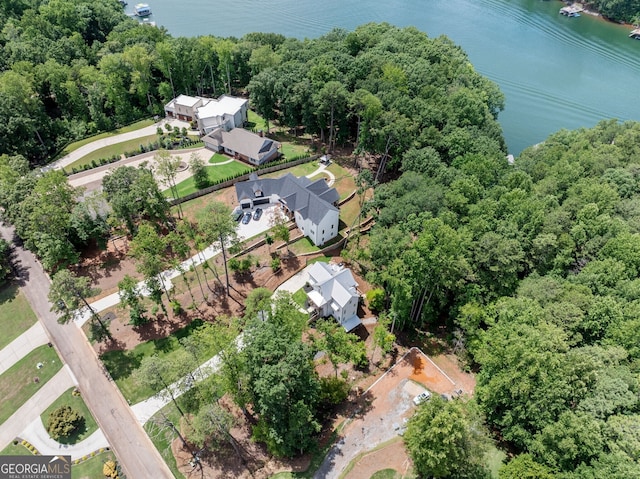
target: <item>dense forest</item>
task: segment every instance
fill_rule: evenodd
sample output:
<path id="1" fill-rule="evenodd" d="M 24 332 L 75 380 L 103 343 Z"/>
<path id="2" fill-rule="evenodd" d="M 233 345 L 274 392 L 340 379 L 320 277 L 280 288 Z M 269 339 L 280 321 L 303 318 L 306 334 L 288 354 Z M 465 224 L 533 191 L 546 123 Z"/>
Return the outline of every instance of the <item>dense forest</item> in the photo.
<path id="1" fill-rule="evenodd" d="M 640 437 L 638 433 L 640 350 L 638 275 L 640 264 L 640 124 L 604 121 L 592 130 L 562 131 L 523 152 L 512 167 L 501 157 L 468 153 L 446 162 L 429 148 L 407 150 L 401 164 L 402 176 L 396 181 L 378 187 L 372 205 L 378 222 L 370 237 L 369 249 L 354 253 L 368 270 L 370 279 L 388 288 L 391 313 L 406 330 L 447 326 L 454 347 L 478 371 L 477 402 L 498 439 L 518 457 L 502 470 L 504 477 L 621 478 L 640 477 Z M 535 475 L 524 475 L 527 470 L 540 471 Z"/>
<path id="2" fill-rule="evenodd" d="M 485 477 L 484 465 L 472 456 L 477 449 L 445 455 L 450 467 L 419 455 L 420 440 L 445 412 L 464 438 L 460 447 L 483 442 L 474 435 L 486 420 L 491 434 L 514 458 L 501 470 L 501 478 L 640 478 L 639 390 L 640 354 L 640 124 L 604 121 L 593 129 L 557 133 L 508 164 L 497 116 L 505 101 L 498 87 L 475 71 L 464 52 L 445 37 L 433 39 L 415 29 L 370 23 L 350 32 L 337 30 L 317 39 L 300 41 L 273 34 L 250 34 L 240 39 L 215 37 L 173 38 L 162 29 L 139 25 L 124 15 L 118 1 L 8 0 L 0 1 L 0 206 L 26 243 L 51 271 L 78 260 L 78 250 L 91 241 L 104 242 L 114 229 L 133 235 L 155 237 L 153 227 L 137 228 L 142 219 L 171 228 L 176 225 L 149 172 L 124 168 L 105 182 L 108 210 L 70 187 L 61 171 L 44 173 L 29 167 L 45 162 L 68 141 L 160 112 L 163 104 L 176 94 L 249 93 L 252 107 L 268 120 L 316 136 L 329 148 L 345 144 L 376 161 L 374 175 L 361 175 L 362 183 L 375 189 L 366 211 L 375 217 L 375 227 L 347 253 L 386 294 L 386 314 L 396 327 L 409 332 L 444 329 L 454 350 L 478 373 L 475 403 L 433 401 L 417 414 L 418 433 L 409 428 L 407 440 L 421 475 L 439 477 Z M 280 344 L 281 359 L 308 354 Z M 297 444 L 293 441 L 272 447 L 290 455 Z M 315 403 L 303 411 L 315 427 Z M 263 338 L 255 332 L 256 357 L 259 361 Z M 302 374 L 301 383 L 317 385 Z"/>
<path id="3" fill-rule="evenodd" d="M 637 24 L 640 23 L 640 2 L 637 0 L 594 0 L 585 2 L 589 7 L 599 12 L 608 19 L 617 22 L 621 22 Z"/>

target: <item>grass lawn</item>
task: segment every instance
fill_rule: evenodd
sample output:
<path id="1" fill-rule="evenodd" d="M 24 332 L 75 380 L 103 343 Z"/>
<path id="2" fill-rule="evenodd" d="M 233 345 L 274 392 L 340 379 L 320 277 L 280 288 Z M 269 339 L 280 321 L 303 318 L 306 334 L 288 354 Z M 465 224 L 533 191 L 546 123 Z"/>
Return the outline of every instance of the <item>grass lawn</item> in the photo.
<path id="1" fill-rule="evenodd" d="M 234 175 L 251 171 L 253 168 L 245 164 L 235 160 L 234 162 L 217 166 L 210 166 L 206 168 L 207 174 L 210 182 L 212 183 Z M 178 196 L 182 197 L 197 191 L 197 189 L 191 176 L 177 185 Z M 162 193 L 167 197 L 171 196 L 171 190 L 166 190 Z"/>
<path id="2" fill-rule="evenodd" d="M 28 455 L 33 455 L 27 448 L 23 446 L 19 443 L 15 445 L 12 442 L 0 452 L 0 456 L 15 455 L 21 455 L 19 456 Z"/>
<path id="3" fill-rule="evenodd" d="M 37 319 L 24 295 L 22 293 L 17 285 L 10 284 L 3 287 L 0 291 L 0 326 L 2 329 L 2 335 L 0 335 L 0 350 L 8 344 L 36 323 Z"/>
<path id="4" fill-rule="evenodd" d="M 351 227 L 357 219 L 360 209 L 359 200 L 357 196 L 345 203 L 339 207 L 340 211 L 340 219 L 347 227 Z M 366 218 L 363 216 L 360 221 L 362 221 Z"/>
<path id="5" fill-rule="evenodd" d="M 355 190 L 356 190 L 355 178 L 344 168 L 336 163 L 332 163 L 327 169 L 332 173 L 333 173 L 336 179 L 333 185 L 336 189 L 340 195 L 341 200 L 345 198 Z"/>
<path id="6" fill-rule="evenodd" d="M 152 125 L 155 122 L 151 119 L 145 119 L 124 127 L 108 132 L 101 133 L 96 135 L 79 140 L 68 145 L 60 155 L 64 156 L 91 142 L 104 138 L 111 137 L 116 135 L 133 131 Z"/>
<path id="7" fill-rule="evenodd" d="M 117 462 L 115 455 L 110 451 L 106 451 L 78 464 L 72 465 L 71 474 L 72 479 L 89 479 L 104 478 L 103 470 L 103 466 L 107 461 L 112 460 Z"/>
<path id="8" fill-rule="evenodd" d="M 227 188 L 194 199 L 181 204 L 182 210 L 185 216 L 190 219 L 195 220 L 198 213 L 200 211 L 213 201 L 220 201 L 220 199 L 228 190 Z M 172 211 L 177 215 L 177 206 L 172 207 Z"/>
<path id="9" fill-rule="evenodd" d="M 136 150 L 141 145 L 145 145 L 158 139 L 156 134 L 129 140 L 103 147 L 88 154 L 65 167 L 65 171 L 71 172 L 73 167 L 80 168 L 86 164 L 90 164 L 94 160 L 98 161 L 103 158 L 109 158 L 115 155 L 120 155 L 128 151 Z"/>
<path id="10" fill-rule="evenodd" d="M 249 129 L 254 128 L 262 129 L 260 128 L 266 128 L 266 124 L 264 119 L 253 110 L 249 109 L 247 113 L 247 123 L 246 127 Z M 269 126 L 273 126 L 271 121 Z"/>
<path id="11" fill-rule="evenodd" d="M 282 141 L 280 151 L 286 158 L 292 158 L 309 152 L 308 145 L 304 144 L 300 144 L 294 143 L 287 141 Z"/>
<path id="12" fill-rule="evenodd" d="M 4 422 L 49 380 L 61 369 L 62 364 L 54 348 L 44 345 L 35 349 L 0 376 L 0 412 L 0 424 Z M 38 362 L 43 364 L 42 369 L 37 369 Z M 35 377 L 39 378 L 38 383 L 34 382 Z"/>
<path id="13" fill-rule="evenodd" d="M 208 161 L 208 163 L 213 164 L 217 164 L 225 162 L 230 160 L 231 158 L 225 155 L 218 153 L 214 153 Z"/>
<path id="14" fill-rule="evenodd" d="M 301 238 L 293 243 L 289 244 L 289 250 L 293 252 L 297 255 L 308 253 L 316 252 L 323 248 L 335 243 L 341 240 L 343 236 L 339 233 L 337 236 L 328 241 L 321 247 L 319 247 L 312 243 L 310 239 L 306 236 Z"/>
<path id="15" fill-rule="evenodd" d="M 73 395 L 72 392 L 75 388 L 71 388 L 66 391 L 47 408 L 40 416 L 43 424 L 47 428 L 50 414 L 61 406 L 69 406 L 74 410 L 80 413 L 84 418 L 84 426 L 68 437 L 58 439 L 58 442 L 65 444 L 75 444 L 85 439 L 98 429 L 96 422 L 88 408 L 80 395 Z"/>
<path id="16" fill-rule="evenodd" d="M 293 167 L 270 173 L 259 176 L 269 178 L 277 178 L 285 175 L 289 173 L 299 177 L 301 176 L 305 176 L 317 170 L 318 168 L 317 162 L 308 162 Z M 319 174 L 317 177 L 318 178 L 322 177 Z"/>
<path id="17" fill-rule="evenodd" d="M 378 471 L 373 474 L 370 479 L 401 479 L 403 476 L 399 473 L 393 469 L 385 469 Z"/>
<path id="18" fill-rule="evenodd" d="M 181 418 L 176 406 L 172 403 L 168 403 L 162 410 L 157 412 L 145 425 L 144 428 L 157 449 L 176 478 L 184 479 L 184 475 L 179 472 L 175 458 L 172 452 L 171 445 L 172 441 L 177 437 L 174 431 L 166 424 L 162 425 L 163 421 L 161 419 L 163 414 L 168 418 L 171 423 L 179 427 Z M 202 406 L 215 402 L 218 398 L 214 396 L 216 388 L 214 385 L 215 381 L 215 377 L 210 377 L 197 385 L 189 391 L 177 399 L 178 404 L 185 414 L 189 414 L 196 415 Z"/>
<path id="19" fill-rule="evenodd" d="M 171 444 L 176 434 L 168 428 L 164 428 L 158 425 L 155 420 L 161 418 L 161 413 L 157 412 L 143 427 L 151 439 L 156 448 L 165 461 L 167 465 L 172 472 L 175 478 L 184 479 L 184 475 L 179 472 L 176 460 L 172 452 Z M 171 402 L 161 410 L 173 424 L 178 424 L 180 419 L 180 415 L 173 404 Z"/>
<path id="20" fill-rule="evenodd" d="M 491 477 L 494 479 L 498 479 L 499 476 L 498 473 L 499 470 L 505 462 L 506 458 L 506 453 L 493 445 L 490 445 L 489 449 L 485 455 L 485 460 L 488 467 L 491 473 Z"/>
<path id="21" fill-rule="evenodd" d="M 191 324 L 182 329 L 177 331 L 171 336 L 146 342 L 138 345 L 133 350 L 125 351 L 110 351 L 100 357 L 126 399 L 135 404 L 150 397 L 157 392 L 134 381 L 133 373 L 140 365 L 143 358 L 156 354 L 162 358 L 169 357 L 177 353 L 181 348 L 178 339 L 189 336 L 199 327 L 210 327 L 205 323 L 199 320 L 194 320 Z M 217 351 L 210 350 L 204 353 L 206 357 L 212 357 Z"/>
<path id="22" fill-rule="evenodd" d="M 303 288 L 301 288 L 292 295 L 292 299 L 298 304 L 302 307 L 305 307 L 306 302 L 307 298 L 307 295 Z"/>

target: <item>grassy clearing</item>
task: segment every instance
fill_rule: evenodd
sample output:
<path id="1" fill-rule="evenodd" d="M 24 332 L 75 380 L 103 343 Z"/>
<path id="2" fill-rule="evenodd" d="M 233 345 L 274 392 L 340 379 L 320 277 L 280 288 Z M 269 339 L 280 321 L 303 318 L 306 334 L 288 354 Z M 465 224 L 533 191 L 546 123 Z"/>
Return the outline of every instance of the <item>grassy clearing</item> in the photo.
<path id="1" fill-rule="evenodd" d="M 252 167 L 238 161 L 235 161 L 231 163 L 214 166 L 210 166 L 206 168 L 209 181 L 212 184 L 225 178 L 239 174 L 246 173 L 252 170 Z M 177 185 L 178 196 L 182 197 L 197 191 L 197 189 L 191 176 Z M 170 197 L 171 193 L 169 189 L 164 191 L 165 196 Z"/>
<path id="2" fill-rule="evenodd" d="M 139 384 L 134 380 L 133 373 L 140 365 L 143 358 L 151 356 L 155 354 L 162 358 L 177 354 L 181 347 L 178 340 L 188 336 L 200 327 L 205 328 L 211 327 L 200 320 L 194 320 L 191 324 L 177 331 L 169 337 L 154 340 L 143 343 L 128 351 L 110 351 L 101 356 L 102 361 L 126 399 L 134 404 L 150 397 L 157 392 Z M 207 357 L 211 357 L 217 352 L 212 350 L 204 352 Z"/>
<path id="3" fill-rule="evenodd" d="M 33 312 L 26 298 L 22 293 L 17 285 L 10 284 L 3 287 L 0 291 L 0 326 L 2 330 L 2 335 L 0 335 L 0 350 L 8 344 L 27 330 L 37 322 L 37 318 Z"/>
<path id="4" fill-rule="evenodd" d="M 47 408 L 40 416 L 43 423 L 47 429 L 50 414 L 61 406 L 69 406 L 74 410 L 80 413 L 84 418 L 84 426 L 68 437 L 59 439 L 58 442 L 65 444 L 75 444 L 85 439 L 95 432 L 98 428 L 96 422 L 81 396 L 72 394 L 75 388 L 71 388 L 66 391 Z"/>
<path id="5" fill-rule="evenodd" d="M 68 145 L 60 155 L 63 156 L 68 154 L 87 144 L 97 140 L 114 136 L 119 134 L 131 132 L 154 124 L 153 119 L 145 119 L 124 127 L 114 130 L 110 132 L 106 132 L 79 140 Z"/>
<path id="6" fill-rule="evenodd" d="M 145 145 L 156 140 L 158 135 L 151 135 L 143 137 L 125 141 L 111 145 L 106 146 L 91 152 L 88 154 L 72 163 L 65 168 L 66 171 L 71 172 L 74 167 L 78 169 L 87 164 L 91 164 L 93 160 L 98 161 L 104 158 L 109 158 L 115 155 L 118 156 L 123 154 L 127 151 L 137 150 L 141 145 Z"/>
<path id="7" fill-rule="evenodd" d="M 344 479 L 353 469 L 363 457 L 373 452 L 383 449 L 392 444 L 403 440 L 399 437 L 394 438 L 380 444 L 373 448 L 362 452 L 357 455 L 345 468 L 340 475 L 338 479 Z M 403 477 L 407 479 L 413 478 L 416 476 L 409 472 L 403 476 L 399 475 L 398 477 Z M 378 479 L 382 479 L 387 478 L 391 479 L 396 476 L 376 476 L 375 474 L 371 478 L 375 477 Z M 391 469 L 387 469 L 387 471 L 394 471 Z"/>
<path id="8" fill-rule="evenodd" d="M 248 113 L 247 118 L 248 119 L 246 127 L 249 129 L 256 128 L 266 128 L 266 123 L 264 119 L 254 111 L 249 109 L 247 113 Z M 272 124 L 269 125 L 272 126 Z"/>
<path id="9" fill-rule="evenodd" d="M 62 364 L 54 348 L 45 345 L 36 348 L 0 376 L 0 411 L 0 424 L 4 422 L 61 369 Z M 43 367 L 38 370 L 37 363 L 42 363 Z M 37 376 L 38 382 L 33 381 Z"/>
<path id="10" fill-rule="evenodd" d="M 105 451 L 77 465 L 72 465 L 71 474 L 72 479 L 87 479 L 104 478 L 103 467 L 108 460 L 118 461 L 112 451 Z"/>
<path id="11" fill-rule="evenodd" d="M 7 447 L 0 451 L 0 456 L 15 455 L 24 456 L 33 454 L 26 448 L 19 443 L 15 445 L 11 442 Z"/>
<path id="12" fill-rule="evenodd" d="M 378 471 L 373 474 L 370 479 L 401 479 L 403 476 L 399 473 L 393 469 L 385 469 Z"/>
<path id="13" fill-rule="evenodd" d="M 303 144 L 294 143 L 287 141 L 282 141 L 280 151 L 285 157 L 290 158 L 304 154 L 308 153 L 309 149 L 307 145 Z"/>
<path id="14" fill-rule="evenodd" d="M 491 445 L 489 449 L 485 455 L 485 460 L 488 467 L 491 473 L 491 477 L 494 479 L 498 479 L 499 475 L 498 472 L 500 468 L 504 465 L 506 458 L 506 453 L 503 451 L 498 449 L 495 445 Z"/>

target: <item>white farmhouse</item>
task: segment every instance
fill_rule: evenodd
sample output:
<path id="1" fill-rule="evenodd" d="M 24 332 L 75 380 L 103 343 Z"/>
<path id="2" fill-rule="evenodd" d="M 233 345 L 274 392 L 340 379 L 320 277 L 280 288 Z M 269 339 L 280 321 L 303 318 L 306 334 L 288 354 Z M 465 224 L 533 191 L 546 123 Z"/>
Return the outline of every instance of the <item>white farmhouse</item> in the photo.
<path id="1" fill-rule="evenodd" d="M 175 118 L 185 121 L 196 121 L 201 134 L 205 135 L 217 128 L 221 128 L 228 131 L 234 128 L 243 126 L 247 122 L 248 100 L 236 97 L 225 95 L 220 96 L 218 99 L 213 99 L 196 96 L 180 95 L 166 104 L 164 108 L 166 117 Z"/>
<path id="2" fill-rule="evenodd" d="M 321 317 L 333 316 L 344 329 L 348 332 L 357 327 L 361 322 L 357 315 L 359 296 L 357 289 L 357 284 L 350 270 L 338 265 L 318 262 L 307 268 L 311 290 L 307 292 L 308 302 L 313 313 Z"/>
<path id="3" fill-rule="evenodd" d="M 295 220 L 297 226 L 315 245 L 320 246 L 337 236 L 339 227 L 339 211 L 336 205 L 339 199 L 339 194 L 335 188 L 330 188 L 324 178 L 313 181 L 305 177 L 297 177 L 289 173 L 279 178 L 258 178 L 257 174 L 253 173 L 249 180 L 235 184 L 237 198 L 240 205 L 243 209 L 251 209 L 262 204 L 276 203 L 280 204 L 291 219 Z"/>

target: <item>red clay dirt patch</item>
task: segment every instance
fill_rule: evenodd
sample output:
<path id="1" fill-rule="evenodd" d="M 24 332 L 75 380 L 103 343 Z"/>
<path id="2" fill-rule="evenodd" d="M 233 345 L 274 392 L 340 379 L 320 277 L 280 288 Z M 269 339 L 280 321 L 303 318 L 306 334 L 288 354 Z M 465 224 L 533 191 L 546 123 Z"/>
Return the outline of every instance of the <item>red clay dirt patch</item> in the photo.
<path id="1" fill-rule="evenodd" d="M 455 390 L 460 388 L 460 384 L 454 382 L 425 355 L 416 348 L 412 348 L 389 370 L 374 383 L 359 399 L 360 408 L 345 427 L 338 441 L 331 449 L 317 475 L 326 478 L 336 478 L 359 455 L 397 437 L 404 427 L 405 420 L 411 416 L 415 409 L 412 400 L 415 394 L 415 380 L 433 392 L 440 394 L 445 393 L 450 394 Z M 379 463 L 371 466 L 375 471 L 387 468 L 388 458 L 384 455 L 372 455 L 380 459 Z M 360 474 L 356 465 L 350 474 L 359 474 L 355 477 L 371 477 Z M 397 472 L 404 472 L 400 468 Z"/>

